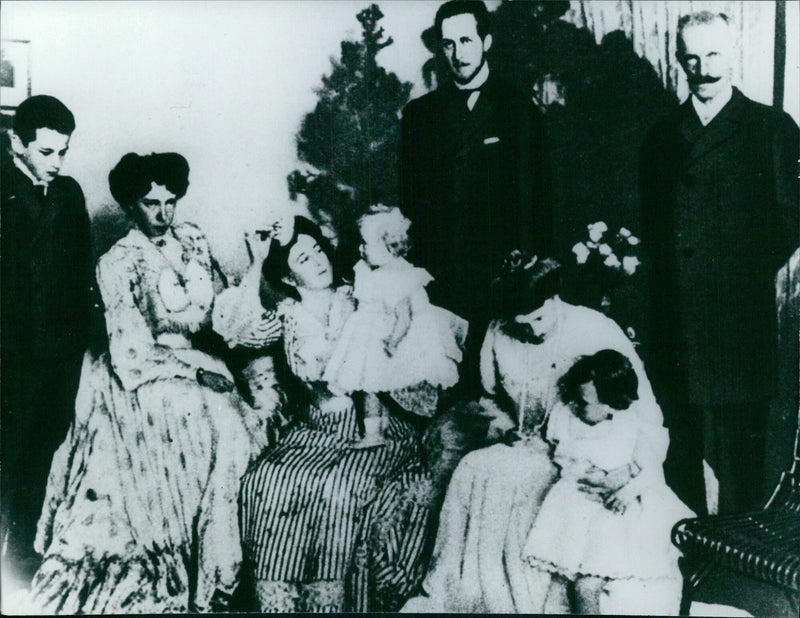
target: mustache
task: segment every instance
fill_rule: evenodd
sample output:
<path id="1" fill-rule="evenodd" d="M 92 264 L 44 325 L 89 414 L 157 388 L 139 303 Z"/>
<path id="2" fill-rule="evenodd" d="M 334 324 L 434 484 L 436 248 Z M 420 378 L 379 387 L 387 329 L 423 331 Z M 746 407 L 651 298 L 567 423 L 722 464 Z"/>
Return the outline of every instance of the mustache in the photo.
<path id="1" fill-rule="evenodd" d="M 529 344 L 539 345 L 543 343 L 546 337 L 543 335 L 536 335 L 530 325 L 525 323 L 518 323 L 512 319 L 510 320 L 505 320 L 501 325 L 501 329 L 508 335 L 513 338 Z"/>
<path id="2" fill-rule="evenodd" d="M 700 76 L 694 77 L 688 80 L 693 84 L 708 84 L 715 83 L 721 80 L 723 76 L 704 76 Z"/>

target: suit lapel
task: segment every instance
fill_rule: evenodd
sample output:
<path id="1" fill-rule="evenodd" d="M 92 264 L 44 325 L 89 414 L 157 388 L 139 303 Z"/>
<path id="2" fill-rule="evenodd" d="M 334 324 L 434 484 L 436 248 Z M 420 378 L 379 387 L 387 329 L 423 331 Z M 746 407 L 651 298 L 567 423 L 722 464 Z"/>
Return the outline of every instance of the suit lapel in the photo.
<path id="1" fill-rule="evenodd" d="M 688 108 L 685 112 L 681 128 L 681 133 L 690 144 L 690 148 L 688 165 L 690 166 L 732 138 L 737 134 L 737 126 L 741 121 L 746 105 L 745 97 L 735 88 L 732 97 L 728 103 L 707 126 L 703 127 L 698 118 L 689 100 L 684 105 Z"/>
<path id="2" fill-rule="evenodd" d="M 491 75 L 480 90 L 480 94 L 473 109 L 469 111 L 461 93 L 456 92 L 453 97 L 457 102 L 460 116 L 463 120 L 461 125 L 462 129 L 459 141 L 459 150 L 462 154 L 467 150 L 483 142 L 492 107 L 494 91 L 493 87 L 493 78 Z"/>
<path id="3" fill-rule="evenodd" d="M 31 180 L 10 162 L 5 169 L 3 190 L 8 193 L 3 199 L 8 211 L 2 214 L 6 222 L 15 220 L 20 227 L 18 232 L 25 235 L 28 243 L 34 243 L 41 235 L 42 231 L 50 225 L 56 214 L 51 211 L 47 198 L 41 203 Z"/>
<path id="4" fill-rule="evenodd" d="M 454 84 L 447 84 L 442 94 L 442 101 L 440 125 L 444 130 L 445 142 L 445 152 L 453 154 L 447 156 L 456 156 L 463 153 L 466 142 L 465 138 L 469 123 L 469 114 L 464 97 Z"/>
<path id="5" fill-rule="evenodd" d="M 42 207 L 37 198 L 33 184 L 30 179 L 26 176 L 14 165 L 10 163 L 6 168 L 8 176 L 4 175 L 4 178 L 11 177 L 11 182 L 4 186 L 4 190 L 8 191 L 8 201 L 14 204 L 14 209 L 31 222 L 32 226 L 39 219 Z"/>
<path id="6" fill-rule="evenodd" d="M 493 118 L 492 111 L 496 109 L 502 109 L 502 102 L 498 102 L 498 92 L 497 81 L 492 72 L 481 89 L 480 95 L 471 113 L 471 121 L 472 135 L 479 134 L 477 136 L 481 144 L 486 137 L 497 137 L 486 133 Z"/>
<path id="7" fill-rule="evenodd" d="M 705 128 L 700 121 L 689 99 L 687 99 L 682 105 L 680 110 L 679 125 L 678 129 L 681 136 L 687 143 L 693 146 L 701 136 Z"/>

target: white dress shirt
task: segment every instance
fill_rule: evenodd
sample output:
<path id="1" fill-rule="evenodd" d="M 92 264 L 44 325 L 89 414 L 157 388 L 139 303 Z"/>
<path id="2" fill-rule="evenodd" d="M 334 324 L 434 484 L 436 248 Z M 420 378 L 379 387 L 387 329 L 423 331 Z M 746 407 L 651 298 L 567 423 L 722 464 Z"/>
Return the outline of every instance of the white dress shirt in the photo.
<path id="1" fill-rule="evenodd" d="M 42 181 L 35 177 L 28 167 L 25 164 L 16 154 L 12 154 L 12 159 L 15 166 L 32 181 L 34 186 L 42 186 L 44 195 L 47 194 L 49 183 Z"/>
<path id="2" fill-rule="evenodd" d="M 730 100 L 732 96 L 732 86 L 729 84 L 726 89 L 719 93 L 716 97 L 704 102 L 699 100 L 695 95 L 691 95 L 691 101 L 694 109 L 697 114 L 700 121 L 703 126 L 707 126 L 724 107 Z"/>
<path id="3" fill-rule="evenodd" d="M 484 61 L 483 65 L 475 76 L 466 84 L 462 84 L 455 82 L 457 88 L 461 90 L 471 90 L 473 91 L 469 96 L 467 100 L 467 105 L 470 111 L 473 109 L 480 95 L 480 88 L 482 87 L 489 77 L 489 69 L 488 62 Z"/>

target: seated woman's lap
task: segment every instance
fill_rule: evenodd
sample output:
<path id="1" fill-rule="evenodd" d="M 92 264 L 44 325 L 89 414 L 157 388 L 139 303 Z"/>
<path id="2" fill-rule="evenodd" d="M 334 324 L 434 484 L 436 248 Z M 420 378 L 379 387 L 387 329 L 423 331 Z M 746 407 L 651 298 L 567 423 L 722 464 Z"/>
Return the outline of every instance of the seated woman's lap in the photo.
<path id="1" fill-rule="evenodd" d="M 358 450 L 348 449 L 345 440 L 302 424 L 292 429 L 249 470 L 242 480 L 242 534 L 245 551 L 257 580 L 301 582 L 343 579 L 364 509 L 374 498 L 385 479 L 413 459 L 417 452 L 415 431 L 401 421 L 392 419 L 387 443 L 383 448 Z"/>
<path id="2" fill-rule="evenodd" d="M 162 611 L 181 611 L 186 608 L 191 577 L 209 598 L 219 584 L 233 586 L 240 559 L 233 480 L 239 478 L 247 466 L 249 437 L 230 399 L 180 377 L 143 384 L 134 394 L 121 389 L 104 354 L 86 367 L 77 399 L 75 420 L 67 438 L 54 457 L 48 497 L 39 525 L 39 547 L 46 549 L 44 563 L 35 581 L 35 602 L 50 610 L 50 601 L 61 603 L 65 611 L 119 609 Z M 200 561 L 193 569 L 185 559 L 185 549 L 199 531 Z M 52 594 L 63 590 L 60 601 Z"/>
<path id="3" fill-rule="evenodd" d="M 546 445 L 540 441 L 529 445 L 508 446 L 501 444 L 471 452 L 462 459 L 452 477 L 440 516 L 436 545 L 424 588 L 435 596 L 445 591 L 448 599 L 435 599 L 449 608 L 479 612 L 541 612 L 547 603 L 551 580 L 550 576 L 538 573 L 522 560 L 522 549 L 532 522 L 538 512 L 544 497 L 556 478 L 556 469 L 548 457 Z"/>

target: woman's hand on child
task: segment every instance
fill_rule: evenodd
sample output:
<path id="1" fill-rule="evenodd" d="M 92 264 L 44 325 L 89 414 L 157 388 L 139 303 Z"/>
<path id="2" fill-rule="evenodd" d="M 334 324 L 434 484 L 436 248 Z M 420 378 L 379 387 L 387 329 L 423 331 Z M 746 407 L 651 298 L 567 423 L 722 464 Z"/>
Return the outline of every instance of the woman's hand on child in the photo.
<path id="1" fill-rule="evenodd" d="M 624 465 L 607 472 L 595 466 L 591 467 L 578 482 L 581 491 L 588 494 L 593 500 L 607 504 L 607 500 L 616 492 L 625 486 L 631 480 L 632 475 L 630 466 Z"/>
<path id="2" fill-rule="evenodd" d="M 342 395 L 336 395 L 320 399 L 318 406 L 321 412 L 325 414 L 330 414 L 343 413 L 352 405 L 352 401 L 349 397 Z"/>
<path id="3" fill-rule="evenodd" d="M 606 473 L 606 479 L 605 486 L 612 491 L 616 491 L 625 486 L 631 479 L 633 477 L 630 466 L 627 464 L 611 470 Z"/>
<path id="4" fill-rule="evenodd" d="M 637 500 L 641 492 L 637 484 L 633 482 L 628 482 L 618 490 L 608 495 L 604 502 L 607 509 L 619 514 L 623 514 L 628 507 Z"/>

